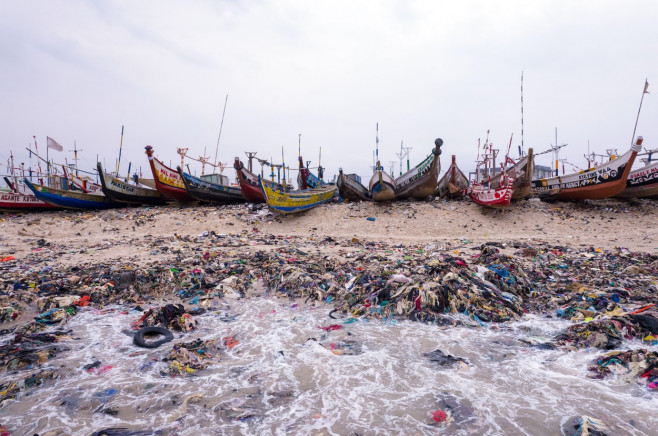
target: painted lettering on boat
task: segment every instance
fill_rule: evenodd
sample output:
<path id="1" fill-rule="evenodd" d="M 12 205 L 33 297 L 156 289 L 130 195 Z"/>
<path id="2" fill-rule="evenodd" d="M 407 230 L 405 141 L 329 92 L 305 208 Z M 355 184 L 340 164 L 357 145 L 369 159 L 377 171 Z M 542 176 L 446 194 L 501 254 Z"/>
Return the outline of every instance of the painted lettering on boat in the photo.
<path id="1" fill-rule="evenodd" d="M 131 185 L 125 184 L 115 179 L 111 179 L 110 183 L 111 185 L 123 190 L 130 192 L 134 192 L 136 190 Z"/>
<path id="2" fill-rule="evenodd" d="M 41 201 L 36 198 L 36 197 L 32 195 L 12 194 L 2 194 L 0 197 L 0 201 L 12 202 L 27 203 L 40 203 Z"/>

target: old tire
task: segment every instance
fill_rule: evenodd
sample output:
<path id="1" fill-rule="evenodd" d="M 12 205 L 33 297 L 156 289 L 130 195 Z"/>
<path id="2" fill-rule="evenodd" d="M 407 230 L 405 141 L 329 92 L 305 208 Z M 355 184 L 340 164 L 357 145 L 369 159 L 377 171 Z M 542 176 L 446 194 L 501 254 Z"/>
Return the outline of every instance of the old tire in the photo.
<path id="1" fill-rule="evenodd" d="M 151 326 L 149 327 L 145 327 L 139 330 L 135 335 L 133 340 L 134 344 L 140 347 L 147 348 L 156 348 L 165 343 L 171 341 L 174 337 L 172 332 L 167 329 L 163 327 L 155 326 Z M 151 333 L 155 333 L 159 334 L 163 336 L 162 338 L 155 341 L 145 341 L 144 336 Z"/>

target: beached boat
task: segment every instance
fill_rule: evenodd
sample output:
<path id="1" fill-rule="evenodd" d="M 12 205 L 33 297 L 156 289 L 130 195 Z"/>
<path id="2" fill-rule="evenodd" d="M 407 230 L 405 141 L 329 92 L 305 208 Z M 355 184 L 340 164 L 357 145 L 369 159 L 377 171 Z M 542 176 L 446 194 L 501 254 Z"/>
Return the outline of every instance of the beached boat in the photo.
<path id="1" fill-rule="evenodd" d="M 153 156 L 153 150 L 152 146 L 145 146 L 146 152 L 155 182 L 156 189 L 166 198 L 180 202 L 190 202 L 195 200 L 187 191 L 180 175 L 177 171 L 168 167 Z"/>
<path id="2" fill-rule="evenodd" d="M 337 189 L 336 185 L 326 185 L 319 188 L 285 192 L 281 190 L 275 190 L 263 182 L 261 177 L 261 186 L 269 208 L 273 211 L 284 214 L 299 212 L 311 209 L 331 200 L 335 196 Z"/>
<path id="3" fill-rule="evenodd" d="M 122 180 L 104 171 L 100 162 L 98 162 L 97 167 L 100 178 L 103 193 L 109 198 L 114 201 L 123 203 L 136 204 L 161 205 L 166 204 L 167 199 L 158 191 L 150 187 L 142 186 Z"/>
<path id="4" fill-rule="evenodd" d="M 506 164 L 508 163 L 507 154 L 505 159 L 502 163 L 497 184 L 493 187 L 492 180 L 492 173 L 494 169 L 494 158 L 496 153 L 488 139 L 489 131 L 487 131 L 487 138 L 482 149 L 482 154 L 480 154 L 479 139 L 478 142 L 478 156 L 482 158 L 477 162 L 476 173 L 476 179 L 469 187 L 467 192 L 471 199 L 476 203 L 486 207 L 497 208 L 505 208 L 510 206 L 511 201 L 514 190 L 514 179 L 509 176 L 506 170 Z M 508 149 L 508 154 L 511 146 L 511 137 Z"/>
<path id="5" fill-rule="evenodd" d="M 442 139 L 438 138 L 435 141 L 435 146 L 429 156 L 413 168 L 395 179 L 395 198 L 398 199 L 412 198 L 417 199 L 424 199 L 433 194 L 436 189 L 437 185 L 438 176 L 440 172 L 440 161 L 441 147 L 443 143 Z"/>
<path id="6" fill-rule="evenodd" d="M 202 175 L 201 177 L 196 177 L 186 173 L 178 165 L 177 170 L 182 180 L 189 195 L 197 200 L 207 202 L 225 204 L 246 202 L 239 187 L 227 186 L 228 177 L 217 174 Z"/>
<path id="7" fill-rule="evenodd" d="M 641 149 L 643 137 L 639 136 L 635 145 L 631 146 L 629 151 L 613 160 L 580 172 L 532 181 L 532 192 L 541 198 L 549 200 L 567 200 L 600 199 L 612 197 L 619 194 L 625 189 L 630 172 L 636 156 Z"/>
<path id="8" fill-rule="evenodd" d="M 644 166 L 630 172 L 627 180 L 625 189 L 614 197 L 618 198 L 641 198 L 654 197 L 658 196 L 658 161 Z"/>
<path id="9" fill-rule="evenodd" d="M 360 177 L 356 174 L 344 174 L 342 168 L 339 168 L 339 175 L 336 183 L 340 195 L 343 199 L 354 201 L 367 200 L 371 200 L 370 194 L 367 188 L 362 185 Z"/>
<path id="10" fill-rule="evenodd" d="M 456 156 L 452 154 L 452 162 L 446 173 L 439 180 L 435 194 L 442 198 L 455 199 L 462 198 L 465 194 L 465 192 L 469 185 L 469 180 L 459 168 L 456 163 Z"/>
<path id="11" fill-rule="evenodd" d="M 510 206 L 514 190 L 513 179 L 507 177 L 503 177 L 502 181 L 497 188 L 491 188 L 480 183 L 474 183 L 468 188 L 468 192 L 471 198 L 474 202 L 483 206 L 494 208 L 505 208 Z"/>
<path id="12" fill-rule="evenodd" d="M 528 153 L 515 162 L 511 159 L 507 160 L 513 164 L 505 170 L 507 177 L 514 180 L 514 190 L 512 196 L 512 201 L 528 198 L 532 193 L 532 175 L 534 171 L 534 159 L 533 148 L 529 148 Z M 498 188 L 500 184 L 500 173 L 491 178 L 491 184 L 492 188 Z"/>
<path id="13" fill-rule="evenodd" d="M 31 211 L 39 211 L 60 209 L 58 207 L 40 200 L 24 185 L 17 185 L 16 182 L 12 182 L 5 176 L 5 181 L 11 190 L 0 192 L 0 210 L 8 212 Z"/>
<path id="14" fill-rule="evenodd" d="M 241 192 L 241 194 L 246 201 L 252 203 L 265 203 L 265 198 L 263 192 L 260 186 L 259 177 L 247 169 L 237 156 L 234 163 L 234 167 L 236 171 L 237 177 Z M 283 185 L 270 180 L 262 179 L 262 183 L 267 185 L 274 190 L 283 190 Z M 286 185 L 286 191 L 290 193 L 291 187 Z"/>
<path id="15" fill-rule="evenodd" d="M 87 210 L 96 209 L 106 209 L 120 207 L 121 204 L 113 201 L 101 193 L 86 193 L 78 191 L 64 190 L 59 189 L 31 183 L 28 179 L 24 179 L 24 182 L 28 188 L 32 190 L 37 199 L 56 206 L 67 209 Z"/>
<path id="16" fill-rule="evenodd" d="M 65 166 L 62 166 L 64 172 L 64 176 L 69 179 L 71 184 L 76 188 L 85 193 L 102 193 L 102 185 L 94 182 L 89 176 L 85 175 L 81 176 L 77 175 L 72 172 L 69 174 L 67 171 Z"/>
<path id="17" fill-rule="evenodd" d="M 300 190 L 313 189 L 322 187 L 328 184 L 322 180 L 317 176 L 312 173 L 308 168 L 304 166 L 303 162 L 303 158 L 299 155 L 299 171 L 297 180 L 298 184 Z"/>
<path id="18" fill-rule="evenodd" d="M 369 183 L 369 192 L 372 199 L 379 202 L 393 200 L 395 196 L 396 183 L 394 178 L 384 171 L 379 161 L 377 160 L 376 169 Z"/>

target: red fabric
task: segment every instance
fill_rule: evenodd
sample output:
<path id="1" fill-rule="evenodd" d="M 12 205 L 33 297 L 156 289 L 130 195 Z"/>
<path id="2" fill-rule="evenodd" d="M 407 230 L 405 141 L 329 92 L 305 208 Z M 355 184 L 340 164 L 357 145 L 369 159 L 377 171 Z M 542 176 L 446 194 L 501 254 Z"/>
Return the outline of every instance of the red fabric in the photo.
<path id="1" fill-rule="evenodd" d="M 318 327 L 321 329 L 326 331 L 330 331 L 342 329 L 342 325 L 337 324 L 333 324 L 326 327 Z"/>
<path id="2" fill-rule="evenodd" d="M 230 349 L 234 347 L 239 344 L 239 341 L 233 337 L 229 336 L 229 337 L 224 338 L 224 345 L 228 347 Z"/>
<path id="3" fill-rule="evenodd" d="M 442 422 L 446 420 L 447 418 L 447 416 L 445 412 L 441 410 L 437 410 L 432 413 L 432 419 L 436 422 Z"/>
<path id="4" fill-rule="evenodd" d="M 88 295 L 83 295 L 82 297 L 74 302 L 74 306 L 82 307 L 86 307 L 89 303 L 90 299 L 90 296 Z"/>

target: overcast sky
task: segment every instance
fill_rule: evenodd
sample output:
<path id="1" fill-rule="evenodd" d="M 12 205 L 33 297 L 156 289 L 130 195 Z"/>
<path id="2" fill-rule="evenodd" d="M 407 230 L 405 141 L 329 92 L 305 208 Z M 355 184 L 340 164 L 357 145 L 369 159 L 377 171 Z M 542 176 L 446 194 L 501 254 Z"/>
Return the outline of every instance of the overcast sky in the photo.
<path id="1" fill-rule="evenodd" d="M 161 161 L 178 163 L 177 147 L 188 147 L 190 156 L 215 156 L 225 99 L 229 95 L 217 159 L 228 163 L 248 150 L 280 163 L 282 145 L 287 163 L 295 166 L 300 132 L 302 157 L 317 165 L 320 146 L 325 175 L 332 176 L 340 166 L 369 180 L 375 144 L 375 125 L 379 122 L 379 155 L 384 165 L 396 160 L 402 140 L 409 147 L 412 166 L 429 154 L 437 137 L 444 139 L 442 162 L 445 170 L 453 153 L 464 171 L 473 170 L 478 141 L 490 130 L 490 139 L 503 155 L 513 133 L 513 159 L 521 142 L 521 71 L 524 75 L 524 146 L 540 153 L 556 142 L 569 144 L 559 153 L 571 163 L 585 168 L 587 147 L 601 154 L 613 147 L 624 153 L 630 145 L 645 78 L 649 81 L 637 130 L 647 148 L 658 148 L 658 3 L 654 1 L 557 0 L 485 1 L 161 1 L 0 1 L 0 121 L 0 157 L 4 174 L 10 149 L 18 162 L 29 162 L 26 149 L 35 137 L 42 153 L 49 135 L 65 147 L 65 153 L 50 152 L 57 163 L 72 159 L 74 142 L 80 150 L 81 168 L 93 169 L 97 158 L 114 169 L 124 126 L 121 172 L 125 173 L 129 164 L 148 172 L 145 145 L 152 145 Z M 549 154 L 537 157 L 537 164 L 550 165 Z M 190 166 L 199 173 L 200 164 Z"/>

